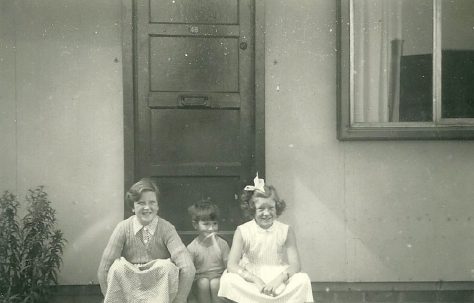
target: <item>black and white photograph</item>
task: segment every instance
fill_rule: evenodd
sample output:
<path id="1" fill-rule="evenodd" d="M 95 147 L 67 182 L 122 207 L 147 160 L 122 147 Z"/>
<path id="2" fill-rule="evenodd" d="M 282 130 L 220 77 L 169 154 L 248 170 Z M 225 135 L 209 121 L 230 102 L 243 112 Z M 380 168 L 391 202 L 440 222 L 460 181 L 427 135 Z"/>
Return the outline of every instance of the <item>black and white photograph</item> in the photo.
<path id="1" fill-rule="evenodd" d="M 474 303 L 474 0 L 0 0 L 0 303 L 432 303 Z"/>

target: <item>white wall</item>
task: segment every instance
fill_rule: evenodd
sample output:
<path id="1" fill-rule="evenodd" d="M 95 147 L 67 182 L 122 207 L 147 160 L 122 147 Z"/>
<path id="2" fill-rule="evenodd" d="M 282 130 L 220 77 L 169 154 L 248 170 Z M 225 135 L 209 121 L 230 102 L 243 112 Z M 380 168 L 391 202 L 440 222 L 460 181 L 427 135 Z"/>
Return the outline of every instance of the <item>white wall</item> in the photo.
<path id="1" fill-rule="evenodd" d="M 470 141 L 410 142 L 340 142 L 336 140 L 336 13 L 334 0 L 272 0 L 266 2 L 266 144 L 267 181 L 275 185 L 290 206 L 281 220 L 291 224 L 296 230 L 304 270 L 316 281 L 470 280 L 474 261 L 474 239 L 472 233 L 474 222 L 473 187 L 470 180 L 474 179 L 474 143 Z M 96 279 L 96 270 L 101 253 L 113 227 L 123 216 L 123 133 L 120 18 L 121 2 L 111 0 L 82 1 L 66 0 L 18 0 L 13 3 L 1 2 L 0 19 L 0 128 L 0 138 L 5 144 L 0 145 L 0 190 L 9 189 L 23 195 L 26 188 L 44 183 L 56 208 L 60 225 L 69 241 L 65 252 L 61 284 L 86 284 Z"/>
<path id="2" fill-rule="evenodd" d="M 17 133 L 16 128 L 16 92 L 15 85 L 16 73 L 15 68 L 16 64 L 15 57 L 15 38 L 14 15 L 10 13 L 12 8 L 10 1 L 1 1 L 0 5 L 0 97 L 0 183 L 1 189 L 7 189 L 16 190 L 16 166 L 17 156 L 16 137 Z"/>
<path id="3" fill-rule="evenodd" d="M 123 218 L 123 138 L 121 40 L 120 32 L 121 22 L 120 2 L 114 1 L 98 1 L 50 0 L 35 1 L 25 0 L 21 1 L 2 1 L 1 19 L 2 37 L 7 37 L 5 47 L 1 51 L 1 80 L 0 125 L 2 129 L 1 136 L 8 144 L 2 144 L 0 182 L 0 190 L 11 190 L 24 197 L 27 188 L 44 184 L 56 210 L 60 226 L 68 241 L 63 260 L 64 264 L 61 274 L 61 284 L 85 284 L 96 279 L 96 270 L 103 245 L 117 221 Z"/>

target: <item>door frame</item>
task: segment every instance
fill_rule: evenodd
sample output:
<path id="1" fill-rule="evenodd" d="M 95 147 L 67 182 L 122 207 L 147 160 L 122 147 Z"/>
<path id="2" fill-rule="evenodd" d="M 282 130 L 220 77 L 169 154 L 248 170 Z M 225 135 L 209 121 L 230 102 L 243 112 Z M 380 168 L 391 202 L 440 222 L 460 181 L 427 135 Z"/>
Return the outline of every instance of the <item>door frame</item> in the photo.
<path id="1" fill-rule="evenodd" d="M 124 137 L 124 193 L 128 190 L 133 183 L 137 181 L 135 174 L 135 140 L 134 135 L 135 121 L 134 117 L 135 113 L 135 109 L 133 100 L 137 97 L 134 88 L 136 85 L 136 80 L 134 76 L 134 48 L 134 31 L 133 24 L 134 12 L 133 8 L 135 0 L 122 0 L 122 25 L 121 29 L 122 37 L 122 62 L 123 84 L 123 113 L 124 117 L 123 121 Z M 265 18 L 265 0 L 255 0 L 255 39 L 254 43 L 255 47 L 254 57 L 255 68 L 254 72 L 255 80 L 254 86 L 255 92 L 255 113 L 254 117 L 255 133 L 255 164 L 258 169 L 259 175 L 265 177 Z M 124 201 L 124 208 L 127 207 Z"/>

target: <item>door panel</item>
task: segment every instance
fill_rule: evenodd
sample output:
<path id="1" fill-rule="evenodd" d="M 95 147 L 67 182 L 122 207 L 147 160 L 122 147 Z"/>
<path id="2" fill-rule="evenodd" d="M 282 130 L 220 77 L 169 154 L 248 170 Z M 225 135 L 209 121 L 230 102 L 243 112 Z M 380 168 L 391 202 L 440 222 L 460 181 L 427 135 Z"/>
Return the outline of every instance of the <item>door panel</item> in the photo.
<path id="1" fill-rule="evenodd" d="M 239 85 L 238 81 L 239 71 L 238 58 L 239 54 L 238 39 L 234 37 L 230 38 L 217 37 L 213 38 L 187 37 L 150 37 L 150 44 L 151 53 L 150 64 L 150 69 L 151 91 L 191 91 L 238 92 Z"/>
<path id="2" fill-rule="evenodd" d="M 150 0 L 146 1 L 134 1 L 134 111 L 134 180 L 152 176 L 161 188 L 160 215 L 175 225 L 179 233 L 186 242 L 195 236 L 187 210 L 188 206 L 202 198 L 210 197 L 220 208 L 222 218 L 220 224 L 222 233 L 229 241 L 236 226 L 241 223 L 239 203 L 236 198 L 241 188 L 252 180 L 257 169 L 263 174 L 262 164 L 257 168 L 255 161 L 256 140 L 255 113 L 256 109 L 255 92 L 255 4 L 254 0 L 193 0 L 179 1 Z M 263 140 L 257 143 L 263 145 Z"/>
<path id="3" fill-rule="evenodd" d="M 149 141 L 151 142 L 150 159 L 151 163 L 156 164 L 212 163 L 213 162 L 219 163 L 240 162 L 239 145 L 239 110 L 207 110 L 201 109 L 197 110 L 183 109 L 166 109 L 164 110 L 152 110 L 150 125 L 151 125 L 151 136 Z"/>
<path id="4" fill-rule="evenodd" d="M 239 0 L 183 0 L 177 0 L 173 1 L 167 0 L 155 0 L 150 3 L 151 16 L 150 21 L 154 23 L 164 23 L 209 24 L 238 24 Z"/>

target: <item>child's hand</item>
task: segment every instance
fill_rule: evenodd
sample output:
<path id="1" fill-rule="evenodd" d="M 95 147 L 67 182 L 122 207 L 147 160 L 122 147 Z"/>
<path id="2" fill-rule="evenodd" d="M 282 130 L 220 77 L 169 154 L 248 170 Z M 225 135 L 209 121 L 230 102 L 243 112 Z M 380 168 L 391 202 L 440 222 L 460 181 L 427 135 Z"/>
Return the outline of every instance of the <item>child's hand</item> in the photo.
<path id="1" fill-rule="evenodd" d="M 265 286 L 262 291 L 262 293 L 263 293 L 270 296 L 277 296 L 282 293 L 286 286 L 281 277 L 279 276 L 276 277 L 276 278 L 271 281 L 267 284 Z"/>
<path id="2" fill-rule="evenodd" d="M 260 278 L 256 277 L 255 281 L 254 282 L 256 285 L 260 293 L 263 293 L 263 290 L 266 285 L 265 284 Z"/>

